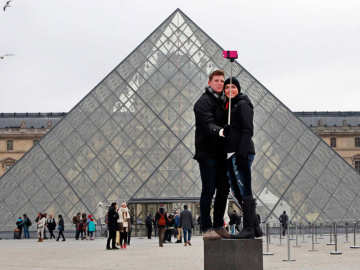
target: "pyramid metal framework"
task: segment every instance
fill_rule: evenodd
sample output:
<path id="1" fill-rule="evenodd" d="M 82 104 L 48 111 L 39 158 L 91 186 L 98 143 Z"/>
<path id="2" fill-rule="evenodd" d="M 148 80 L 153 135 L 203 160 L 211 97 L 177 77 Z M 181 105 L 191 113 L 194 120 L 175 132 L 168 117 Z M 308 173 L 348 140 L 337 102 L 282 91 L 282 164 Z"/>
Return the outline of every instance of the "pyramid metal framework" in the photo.
<path id="1" fill-rule="evenodd" d="M 203 92 L 210 72 L 216 69 L 224 69 L 226 74 L 230 75 L 229 64 L 222 56 L 222 48 L 181 11 L 177 9 L 102 81 L 84 98 L 36 145 L 0 179 L 0 226 L 13 225 L 16 218 L 24 213 L 34 217 L 38 211 L 65 215 L 66 223 L 71 223 L 71 218 L 79 211 L 94 213 L 99 202 L 151 199 L 156 200 L 200 198 L 201 184 L 198 165 L 192 158 L 194 153 L 194 121 L 193 104 Z M 360 177 L 349 165 L 315 134 L 246 70 L 236 62 L 233 67 L 233 75 L 239 78 L 243 90 L 249 96 L 255 107 L 255 132 L 254 141 L 257 153 L 253 166 L 253 189 L 258 199 L 258 208 L 264 218 L 272 216 L 286 205 L 291 209 L 290 219 L 303 222 L 319 222 L 349 220 L 360 217 Z M 263 195 L 270 193 L 277 201 L 271 207 L 262 201 Z"/>

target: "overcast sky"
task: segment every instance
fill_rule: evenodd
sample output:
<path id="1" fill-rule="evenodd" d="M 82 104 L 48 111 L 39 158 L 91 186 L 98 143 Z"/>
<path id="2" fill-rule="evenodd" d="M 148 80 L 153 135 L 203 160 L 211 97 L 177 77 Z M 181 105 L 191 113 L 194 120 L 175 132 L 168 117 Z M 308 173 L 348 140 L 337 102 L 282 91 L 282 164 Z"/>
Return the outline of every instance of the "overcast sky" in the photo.
<path id="1" fill-rule="evenodd" d="M 170 1 L 108 0 L 99 1 L 87 0 L 13 0 L 12 7 L 0 12 L 0 55 L 11 53 L 16 55 L 0 60 L 0 112 L 67 112 L 118 64 L 178 7 L 225 49 L 239 50 L 239 62 L 254 76 L 293 111 L 325 110 L 334 111 L 359 110 L 360 96 L 360 0 L 337 1 L 327 0 L 281 0 L 245 1 L 241 0 L 225 1 L 174 0 Z M 6 0 L 0 0 L 3 5 Z"/>

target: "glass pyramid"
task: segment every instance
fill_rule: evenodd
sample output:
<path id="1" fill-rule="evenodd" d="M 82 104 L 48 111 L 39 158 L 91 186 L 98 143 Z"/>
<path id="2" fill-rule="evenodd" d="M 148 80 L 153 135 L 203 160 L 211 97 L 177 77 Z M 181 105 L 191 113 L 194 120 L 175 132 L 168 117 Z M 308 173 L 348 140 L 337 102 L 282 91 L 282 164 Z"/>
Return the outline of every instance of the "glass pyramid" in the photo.
<path id="1" fill-rule="evenodd" d="M 200 197 L 201 185 L 198 164 L 192 159 L 194 152 L 194 121 L 193 104 L 203 92 L 210 72 L 216 69 L 224 69 L 227 77 L 230 73 L 229 62 L 222 57 L 222 48 L 184 14 L 181 10 L 177 9 L 149 36 L 78 104 L 11 169 L 0 180 L 0 225 L 2 229 L 9 225 L 13 226 L 15 218 L 25 213 L 34 218 L 38 211 L 65 215 L 66 223 L 71 223 L 71 218 L 79 211 L 95 213 L 98 202 L 151 199 L 196 199 Z M 242 88 L 255 105 L 255 144 L 257 153 L 253 168 L 253 189 L 258 199 L 258 209 L 263 218 L 276 217 L 285 208 L 290 210 L 290 219 L 299 222 L 319 222 L 349 220 L 360 217 L 360 177 L 350 166 L 297 118 L 240 64 L 234 63 L 233 75 L 239 78 Z M 272 197 L 270 204 L 264 199 Z"/>

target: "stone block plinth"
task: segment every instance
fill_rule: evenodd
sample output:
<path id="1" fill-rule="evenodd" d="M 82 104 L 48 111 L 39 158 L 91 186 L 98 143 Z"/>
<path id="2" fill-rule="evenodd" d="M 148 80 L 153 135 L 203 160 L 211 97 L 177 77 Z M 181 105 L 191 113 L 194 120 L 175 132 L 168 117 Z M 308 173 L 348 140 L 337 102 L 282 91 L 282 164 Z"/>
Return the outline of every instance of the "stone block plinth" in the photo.
<path id="1" fill-rule="evenodd" d="M 227 239 L 222 239 L 220 240 L 204 240 L 204 270 L 263 270 L 263 262 L 262 239 L 243 239 L 239 240 Z"/>

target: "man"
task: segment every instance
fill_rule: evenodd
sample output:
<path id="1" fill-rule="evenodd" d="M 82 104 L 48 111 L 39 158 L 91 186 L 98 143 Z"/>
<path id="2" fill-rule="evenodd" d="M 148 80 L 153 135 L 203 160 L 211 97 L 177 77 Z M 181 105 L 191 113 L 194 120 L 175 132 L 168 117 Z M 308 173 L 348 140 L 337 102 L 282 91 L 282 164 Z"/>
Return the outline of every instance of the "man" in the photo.
<path id="1" fill-rule="evenodd" d="M 153 218 L 151 213 L 150 212 L 146 218 L 145 223 L 147 229 L 147 233 L 148 239 L 151 239 L 152 233 L 152 228 Z"/>
<path id="2" fill-rule="evenodd" d="M 159 239 L 159 247 L 163 247 L 163 245 L 165 238 L 165 231 L 166 227 L 169 222 L 167 217 L 167 213 L 165 210 L 163 205 L 160 205 L 160 207 L 158 211 L 155 216 L 155 223 L 157 224 Z"/>
<path id="3" fill-rule="evenodd" d="M 181 226 L 183 230 L 184 240 L 184 246 L 188 246 L 187 245 L 191 246 L 191 241 L 190 243 L 193 225 L 193 220 L 191 211 L 188 210 L 188 206 L 186 205 L 184 205 L 184 209 L 180 214 L 180 226 Z"/>
<path id="4" fill-rule="evenodd" d="M 279 217 L 279 219 L 282 229 L 282 235 L 285 236 L 287 230 L 288 224 L 288 217 L 285 210 L 284 212 L 283 210 L 283 214 Z"/>
<path id="5" fill-rule="evenodd" d="M 76 216 L 74 216 L 72 221 L 75 226 L 75 239 L 78 240 L 79 240 L 79 239 L 81 228 L 80 224 L 81 220 L 81 214 L 79 211 Z"/>
<path id="6" fill-rule="evenodd" d="M 198 161 L 199 165 L 202 184 L 202 188 L 200 204 L 201 228 L 204 240 L 209 239 L 230 238 L 232 236 L 223 228 L 224 222 L 223 218 L 229 191 L 229 185 L 226 176 L 226 166 L 225 161 L 226 157 L 224 149 L 225 138 L 230 128 L 226 124 L 226 116 L 224 108 L 225 102 L 223 93 L 224 79 L 224 72 L 220 70 L 216 70 L 210 74 L 207 87 L 202 95 L 195 104 L 194 108 L 195 118 L 195 154 L 194 159 Z M 211 203 L 216 190 L 216 195 L 214 205 L 213 224 L 211 221 L 210 215 Z"/>
<path id="7" fill-rule="evenodd" d="M 231 234 L 234 235 L 235 233 L 236 225 L 237 227 L 239 217 L 238 216 L 236 210 L 232 210 L 234 211 L 229 215 L 230 221 L 229 223 L 230 227 Z"/>
<path id="8" fill-rule="evenodd" d="M 32 224 L 30 220 L 25 213 L 23 216 L 23 221 L 24 221 L 23 225 L 24 233 L 24 237 L 25 239 L 29 239 L 30 238 L 29 229 L 29 228 Z"/>
<path id="9" fill-rule="evenodd" d="M 116 202 L 113 202 L 109 208 L 107 216 L 108 234 L 108 236 L 106 248 L 108 250 L 115 249 L 113 250 L 120 249 L 115 246 L 116 239 L 116 231 L 118 227 L 117 225 L 117 221 L 119 217 L 117 210 L 118 207 Z M 112 248 L 110 248 L 110 241 L 112 241 Z"/>
<path id="10" fill-rule="evenodd" d="M 55 233 L 53 233 L 56 228 L 56 223 L 55 218 L 51 215 L 53 214 L 50 214 L 46 222 L 46 227 L 47 227 L 50 234 L 50 239 L 54 238 L 55 239 L 56 239 L 55 235 L 53 234 Z"/>

